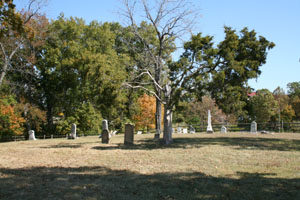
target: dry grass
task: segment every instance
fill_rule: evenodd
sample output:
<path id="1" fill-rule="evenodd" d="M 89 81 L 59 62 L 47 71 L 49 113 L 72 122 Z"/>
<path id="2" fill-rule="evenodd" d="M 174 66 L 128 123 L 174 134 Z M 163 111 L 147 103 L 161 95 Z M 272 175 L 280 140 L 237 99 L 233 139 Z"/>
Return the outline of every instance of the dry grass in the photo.
<path id="1" fill-rule="evenodd" d="M 123 146 L 123 134 L 111 138 L 110 144 L 104 144 L 96 137 L 84 137 L 74 140 L 58 139 L 4 143 L 0 143 L 0 199 L 300 199 L 300 134 L 255 135 L 245 133 L 217 134 L 174 135 L 174 144 L 166 147 L 152 141 L 153 135 L 135 135 L 135 145 L 129 146 Z"/>

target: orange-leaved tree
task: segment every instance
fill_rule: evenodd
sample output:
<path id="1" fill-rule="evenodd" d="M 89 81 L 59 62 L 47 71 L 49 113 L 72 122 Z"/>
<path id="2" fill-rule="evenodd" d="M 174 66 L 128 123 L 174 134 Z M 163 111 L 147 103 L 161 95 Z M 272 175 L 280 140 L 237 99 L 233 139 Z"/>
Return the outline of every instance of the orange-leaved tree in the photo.
<path id="1" fill-rule="evenodd" d="M 25 121 L 23 117 L 22 118 L 21 113 L 17 112 L 14 105 L 9 103 L 9 102 L 6 97 L 1 97 L 0 100 L 0 138 L 3 137 L 14 135 L 19 135 L 23 134 L 24 130 L 24 126 L 23 125 Z"/>
<path id="2" fill-rule="evenodd" d="M 138 100 L 139 109 L 139 113 L 132 118 L 134 118 L 135 124 L 137 130 L 143 130 L 143 132 L 146 128 L 147 130 L 156 128 L 155 127 L 155 121 L 156 103 L 156 99 L 154 96 L 150 96 L 146 94 L 143 94 Z"/>

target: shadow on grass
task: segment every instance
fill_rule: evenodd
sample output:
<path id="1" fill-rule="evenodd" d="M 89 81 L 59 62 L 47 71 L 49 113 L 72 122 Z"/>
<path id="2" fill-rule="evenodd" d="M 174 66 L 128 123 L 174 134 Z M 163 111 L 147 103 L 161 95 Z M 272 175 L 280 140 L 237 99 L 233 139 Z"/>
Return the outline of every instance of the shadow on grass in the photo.
<path id="1" fill-rule="evenodd" d="M 200 148 L 208 145 L 212 145 L 231 146 L 236 149 L 245 150 L 266 150 L 289 151 L 300 151 L 300 140 L 282 139 L 267 138 L 233 137 L 208 137 L 210 138 L 204 137 L 206 138 L 175 138 L 172 144 L 167 146 L 162 145 L 157 142 L 155 142 L 151 139 L 140 140 L 137 144 L 131 145 L 118 144 L 117 146 L 101 146 L 93 147 L 93 149 L 102 150 L 123 149 L 128 150 L 126 149 L 133 150 L 150 150 L 160 148 L 182 148 L 186 149 L 193 148 Z"/>
<path id="2" fill-rule="evenodd" d="M 40 168 L 11 169 L 0 168 L 0 199 L 108 199 L 112 200 L 157 199 L 255 199 L 300 199 L 300 179 L 269 178 L 267 174 L 257 174 L 239 173 L 240 177 L 239 179 L 217 177 L 207 176 L 200 173 L 164 173 L 149 175 L 145 175 L 127 171 L 112 170 L 104 167 L 57 168 L 38 167 Z"/>

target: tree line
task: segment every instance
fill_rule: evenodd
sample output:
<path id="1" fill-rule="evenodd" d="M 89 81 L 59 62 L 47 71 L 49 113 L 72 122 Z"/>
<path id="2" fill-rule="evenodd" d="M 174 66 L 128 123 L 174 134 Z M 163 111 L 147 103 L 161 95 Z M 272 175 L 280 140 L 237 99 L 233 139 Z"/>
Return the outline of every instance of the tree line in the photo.
<path id="1" fill-rule="evenodd" d="M 122 130 L 125 123 L 133 122 L 145 127 L 141 121 L 147 119 L 153 129 L 153 119 L 156 130 L 156 137 L 160 135 L 162 124 L 164 127 L 163 140 L 166 145 L 172 142 L 171 130 L 173 122 L 195 123 L 204 120 L 204 115 L 197 115 L 195 108 L 201 109 L 210 104 L 223 119 L 228 121 L 275 120 L 277 116 L 285 120 L 299 120 L 299 82 L 289 84 L 288 96 L 280 88 L 272 93 L 266 90 L 257 91 L 256 96 L 252 97 L 247 96 L 253 91 L 247 83 L 249 79 L 256 78 L 261 74 L 261 66 L 266 63 L 267 52 L 276 45 L 262 36 L 258 36 L 255 31 L 247 28 L 237 31 L 230 27 L 224 27 L 225 39 L 218 44 L 213 43 L 213 36 L 203 36 L 202 33 L 193 34 L 189 40 L 184 43 L 183 53 L 178 59 L 174 59 L 171 54 L 178 49 L 177 40 L 183 32 L 187 32 L 198 18 L 191 18 L 190 2 L 185 0 L 171 1 L 159 1 L 155 11 L 151 10 L 146 1 L 136 1 L 124 0 L 124 14 L 128 19 L 129 24 L 125 26 L 115 23 L 93 21 L 87 24 L 84 20 L 76 17 L 67 18 L 62 14 L 55 20 L 50 20 L 38 12 L 41 1 L 30 0 L 28 8 L 18 12 L 12 0 L 0 2 L 1 33 L 0 38 L 1 51 L 0 67 L 1 72 L 0 87 L 0 137 L 7 137 L 18 134 L 25 134 L 32 129 L 38 134 L 67 134 L 70 130 L 70 124 L 76 123 L 79 132 L 86 134 L 100 134 L 102 118 L 109 120 L 111 128 Z M 141 5 L 140 10 L 146 14 L 144 20 L 136 22 L 134 5 Z M 260 116 L 269 112 L 269 116 Z M 186 24 L 187 19 L 194 19 Z M 148 113 L 147 108 L 153 110 Z M 266 113 L 262 109 L 269 109 Z M 151 116 L 155 109 L 155 114 Z"/>

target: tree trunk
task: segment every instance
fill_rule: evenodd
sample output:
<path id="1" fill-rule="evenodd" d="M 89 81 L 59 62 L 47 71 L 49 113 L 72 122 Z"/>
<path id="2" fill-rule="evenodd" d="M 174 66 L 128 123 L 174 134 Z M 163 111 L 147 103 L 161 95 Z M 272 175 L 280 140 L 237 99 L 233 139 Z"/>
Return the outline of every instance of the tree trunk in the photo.
<path id="1" fill-rule="evenodd" d="M 3 81 L 6 74 L 6 70 L 7 72 L 8 64 L 6 60 L 5 63 L 4 63 L 2 71 L 0 77 L 0 86 L 1 86 Z"/>
<path id="2" fill-rule="evenodd" d="M 165 105 L 164 108 L 164 125 L 163 140 L 163 144 L 168 145 L 172 143 L 173 142 L 172 135 L 172 109 L 170 109 L 168 105 Z"/>
<path id="3" fill-rule="evenodd" d="M 161 115 L 162 113 L 161 104 L 160 100 L 156 99 L 156 107 L 155 122 L 156 131 L 154 139 L 157 140 L 159 140 L 161 131 Z"/>

